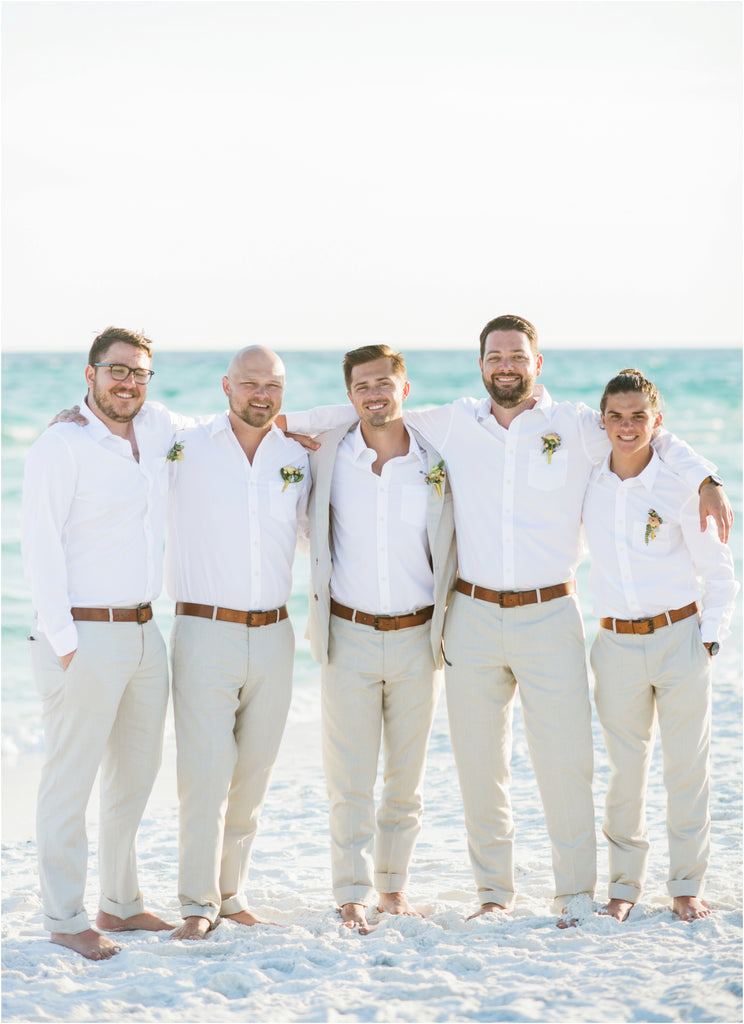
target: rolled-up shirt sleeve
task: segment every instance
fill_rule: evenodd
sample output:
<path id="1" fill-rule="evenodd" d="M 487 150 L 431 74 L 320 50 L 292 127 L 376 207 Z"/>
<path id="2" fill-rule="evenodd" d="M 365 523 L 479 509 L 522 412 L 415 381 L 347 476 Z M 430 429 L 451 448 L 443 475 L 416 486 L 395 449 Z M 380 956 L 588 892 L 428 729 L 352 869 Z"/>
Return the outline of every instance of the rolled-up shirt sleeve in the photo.
<path id="1" fill-rule="evenodd" d="M 30 588 L 39 628 L 47 636 L 55 653 L 60 656 L 76 650 L 78 642 L 77 630 L 71 615 L 66 562 L 63 540 L 76 485 L 76 463 L 66 443 L 57 431 L 51 430 L 43 434 L 32 447 L 26 461 L 23 492 L 22 547 L 25 577 Z"/>

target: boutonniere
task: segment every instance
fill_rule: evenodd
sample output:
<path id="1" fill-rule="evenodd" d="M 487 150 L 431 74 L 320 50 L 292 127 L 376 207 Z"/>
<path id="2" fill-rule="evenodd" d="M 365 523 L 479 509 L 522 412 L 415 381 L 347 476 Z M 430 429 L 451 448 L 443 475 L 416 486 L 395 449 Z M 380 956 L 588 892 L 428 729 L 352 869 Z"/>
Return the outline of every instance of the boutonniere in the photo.
<path id="1" fill-rule="evenodd" d="M 437 493 L 440 498 L 442 497 L 442 485 L 446 477 L 446 472 L 443 459 L 433 467 L 425 478 L 425 482 L 428 486 L 433 484 L 436 488 Z"/>
<path id="2" fill-rule="evenodd" d="M 175 462 L 182 461 L 184 457 L 183 451 L 184 447 L 184 443 L 174 443 L 166 456 L 167 461 Z"/>
<path id="3" fill-rule="evenodd" d="M 549 433 L 541 437 L 543 443 L 542 454 L 547 454 L 549 465 L 552 459 L 552 455 L 561 445 L 561 437 L 556 433 Z"/>
<path id="4" fill-rule="evenodd" d="M 645 544 L 648 545 L 650 539 L 655 539 L 658 528 L 663 524 L 663 520 L 659 514 L 653 509 L 649 509 L 647 522 L 645 530 Z"/>
<path id="5" fill-rule="evenodd" d="M 297 468 L 293 466 L 285 466 L 280 469 L 280 475 L 285 482 L 282 491 L 283 494 L 290 483 L 298 483 L 304 479 L 304 474 Z"/>

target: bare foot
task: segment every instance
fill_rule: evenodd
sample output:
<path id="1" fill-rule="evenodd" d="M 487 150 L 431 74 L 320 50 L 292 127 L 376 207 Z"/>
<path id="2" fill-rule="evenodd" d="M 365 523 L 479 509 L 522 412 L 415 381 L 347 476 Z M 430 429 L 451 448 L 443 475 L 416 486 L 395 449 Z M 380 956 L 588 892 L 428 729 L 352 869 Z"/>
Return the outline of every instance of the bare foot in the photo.
<path id="1" fill-rule="evenodd" d="M 424 915 L 414 908 L 410 906 L 404 892 L 394 892 L 392 893 L 380 893 L 380 898 L 378 906 L 378 911 L 396 915 L 409 916 L 423 918 Z"/>
<path id="2" fill-rule="evenodd" d="M 363 904 L 347 903 L 342 906 L 340 910 L 342 921 L 344 926 L 350 929 L 358 929 L 360 934 L 369 934 L 377 928 L 377 925 L 370 925 L 366 919 L 365 908 Z"/>
<path id="3" fill-rule="evenodd" d="M 472 920 L 480 916 L 499 911 L 503 913 L 508 913 L 507 908 L 497 903 L 491 902 L 482 905 L 478 911 L 468 917 L 467 920 Z"/>
<path id="4" fill-rule="evenodd" d="M 598 913 L 601 916 L 608 916 L 613 918 L 620 922 L 625 921 L 633 907 L 634 903 L 616 898 L 612 898 L 606 905 L 602 907 Z"/>
<path id="5" fill-rule="evenodd" d="M 212 929 L 212 924 L 209 919 L 199 916 L 193 915 L 185 918 L 184 923 L 173 931 L 170 938 L 176 940 L 185 940 L 198 941 L 204 938 Z"/>
<path id="6" fill-rule="evenodd" d="M 175 926 L 167 923 L 150 912 L 143 912 L 127 918 L 121 918 L 99 910 L 96 919 L 97 926 L 106 931 L 127 931 L 144 930 L 149 931 L 172 930 Z"/>
<path id="7" fill-rule="evenodd" d="M 694 896 L 679 896 L 673 898 L 673 913 L 677 914 L 682 921 L 690 921 L 706 917 L 711 915 L 712 911 L 704 901 Z"/>
<path id="8" fill-rule="evenodd" d="M 109 939 L 91 928 L 75 934 L 59 933 L 52 933 L 50 937 L 51 942 L 71 949 L 86 958 L 95 961 L 106 960 L 120 952 L 121 948 Z"/>
<path id="9" fill-rule="evenodd" d="M 276 922 L 264 920 L 253 914 L 247 910 L 243 910 L 234 914 L 223 914 L 222 917 L 224 918 L 246 926 L 252 926 L 258 924 L 265 924 L 276 925 Z"/>

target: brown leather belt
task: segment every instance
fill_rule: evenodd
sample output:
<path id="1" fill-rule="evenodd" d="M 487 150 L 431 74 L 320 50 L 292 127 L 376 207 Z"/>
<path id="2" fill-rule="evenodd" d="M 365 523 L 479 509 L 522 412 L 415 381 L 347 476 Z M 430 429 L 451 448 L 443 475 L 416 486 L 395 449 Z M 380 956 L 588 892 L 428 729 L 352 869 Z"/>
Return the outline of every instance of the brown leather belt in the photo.
<path id="1" fill-rule="evenodd" d="M 645 635 L 653 633 L 658 629 L 685 619 L 698 613 L 698 604 L 694 602 L 684 607 L 663 613 L 651 618 L 632 620 L 624 620 L 609 618 L 600 618 L 600 626 L 620 634 L 634 634 Z"/>
<path id="2" fill-rule="evenodd" d="M 375 615 L 346 607 L 331 599 L 331 613 L 341 618 L 375 628 L 377 630 L 385 631 L 396 630 L 421 625 L 433 618 L 434 605 L 409 614 L 392 616 L 380 615 Z"/>
<path id="3" fill-rule="evenodd" d="M 456 590 L 470 597 L 496 604 L 503 608 L 508 608 L 546 602 L 557 598 L 575 593 L 576 589 L 575 581 L 571 581 L 536 590 L 526 591 L 495 591 L 487 589 L 458 578 L 455 586 Z"/>
<path id="4" fill-rule="evenodd" d="M 74 607 L 70 609 L 73 620 L 78 621 L 123 622 L 136 622 L 142 625 L 154 618 L 151 603 L 144 603 L 132 608 L 88 608 Z"/>
<path id="5" fill-rule="evenodd" d="M 267 611 L 241 611 L 227 608 L 184 602 L 176 602 L 175 615 L 186 615 L 240 624 L 252 627 L 267 625 L 282 621 L 288 617 L 287 605 Z"/>

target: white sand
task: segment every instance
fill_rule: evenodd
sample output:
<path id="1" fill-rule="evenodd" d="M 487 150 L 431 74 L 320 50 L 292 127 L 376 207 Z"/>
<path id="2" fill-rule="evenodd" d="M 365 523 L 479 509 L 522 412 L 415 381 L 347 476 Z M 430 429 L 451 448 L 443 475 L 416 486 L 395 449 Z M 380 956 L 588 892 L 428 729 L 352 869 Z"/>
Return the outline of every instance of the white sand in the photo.
<path id="1" fill-rule="evenodd" d="M 549 850 L 518 714 L 515 721 L 513 797 L 517 827 L 518 901 L 511 917 L 465 920 L 476 909 L 457 784 L 442 701 L 432 737 L 426 785 L 425 825 L 412 866 L 411 899 L 428 910 L 426 920 L 382 917 L 379 929 L 365 938 L 341 928 L 330 894 L 325 790 L 320 763 L 318 719 L 304 707 L 288 727 L 255 847 L 250 894 L 253 909 L 280 924 L 245 928 L 226 921 L 201 944 L 175 943 L 164 933 L 122 935 L 122 953 L 106 963 L 93 963 L 48 942 L 41 921 L 33 837 L 33 802 L 39 762 L 25 756 L 6 766 L 4 776 L 3 1021 L 16 1021 L 737 1021 L 741 1020 L 741 907 L 740 728 L 738 675 L 733 661 L 716 690 L 712 857 L 706 896 L 716 914 L 688 925 L 671 914 L 665 888 L 666 854 L 663 793 L 657 756 L 648 800 L 652 850 L 646 893 L 626 924 L 593 916 L 581 928 L 559 931 L 549 909 L 552 890 Z M 148 908 L 177 923 L 177 819 L 171 726 L 162 771 L 140 831 L 141 882 Z M 608 771 L 595 721 L 600 897 L 606 893 L 607 871 L 600 816 Z M 95 808 L 91 811 L 88 911 L 95 914 L 97 895 Z"/>

